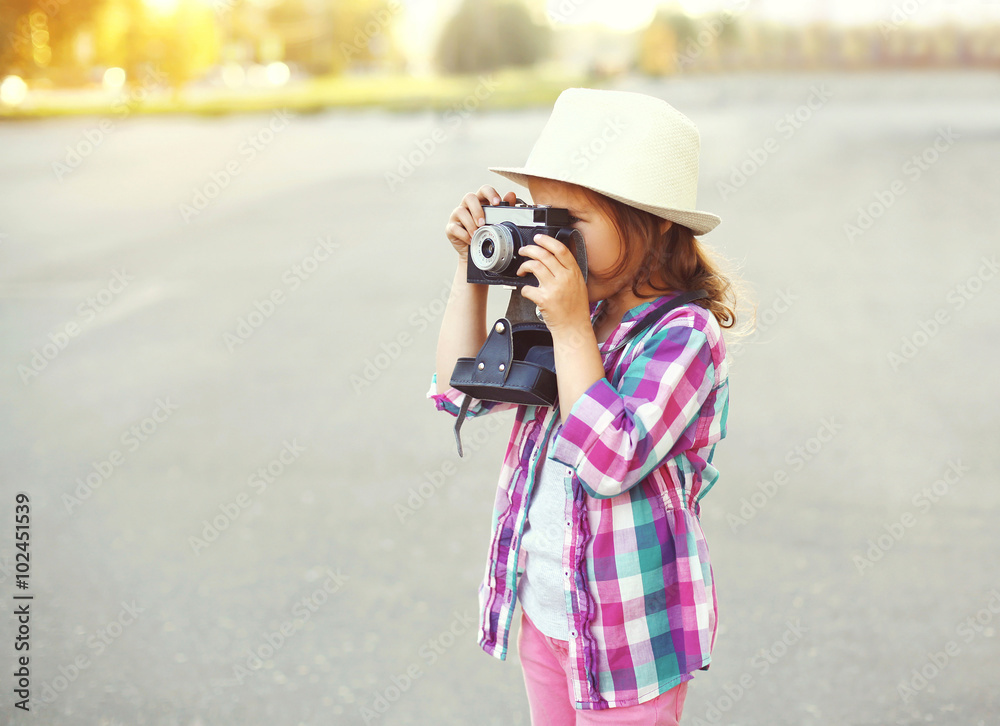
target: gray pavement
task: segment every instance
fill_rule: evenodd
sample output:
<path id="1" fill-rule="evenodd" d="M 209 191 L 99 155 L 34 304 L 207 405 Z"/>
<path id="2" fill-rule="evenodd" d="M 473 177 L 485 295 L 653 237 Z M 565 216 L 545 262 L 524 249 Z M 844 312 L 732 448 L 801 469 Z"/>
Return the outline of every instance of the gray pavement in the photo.
<path id="1" fill-rule="evenodd" d="M 476 592 L 485 562 L 492 500 L 509 417 L 467 425 L 467 458 L 457 459 L 450 424 L 426 399 L 437 331 L 454 264 L 442 227 L 461 194 L 493 179 L 486 165 L 522 163 L 549 110 L 456 115 L 367 111 L 206 118 L 78 118 L 0 125 L 0 598 L 0 723 L 57 725 L 272 726 L 327 724 L 528 724 L 527 707 L 513 639 L 506 663 L 485 656 L 475 643 Z M 981 72 L 863 75 L 749 75 L 619 84 L 666 98 L 696 121 L 702 134 L 700 206 L 725 220 L 705 241 L 738 264 L 758 306 L 758 332 L 734 348 L 729 436 L 717 450 L 721 481 L 703 501 L 703 521 L 713 556 L 721 616 L 713 664 L 691 683 L 683 722 L 753 726 L 841 724 L 999 724 L 1000 602 L 997 376 L 992 367 L 1000 352 L 998 245 L 1000 175 L 1000 75 Z M 22 490 L 31 498 L 30 715 L 12 707 L 15 661 L 14 504 Z"/>

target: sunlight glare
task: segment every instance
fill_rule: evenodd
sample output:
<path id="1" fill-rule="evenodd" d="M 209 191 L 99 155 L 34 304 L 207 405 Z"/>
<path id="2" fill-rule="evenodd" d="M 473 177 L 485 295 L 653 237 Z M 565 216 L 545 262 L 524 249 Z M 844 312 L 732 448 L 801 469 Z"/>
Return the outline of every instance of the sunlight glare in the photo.
<path id="1" fill-rule="evenodd" d="M 0 84 L 0 103 L 10 106 L 16 106 L 23 102 L 27 94 L 27 85 L 23 79 L 15 75 L 9 75 Z"/>
<path id="2" fill-rule="evenodd" d="M 246 74 L 242 66 L 237 63 L 230 62 L 223 66 L 221 72 L 221 77 L 224 84 L 229 88 L 238 88 L 242 86 L 246 79 Z"/>
<path id="3" fill-rule="evenodd" d="M 116 67 L 110 67 L 104 72 L 102 81 L 105 89 L 111 91 L 116 91 L 122 88 L 126 79 L 126 73 L 122 68 Z"/>
<path id="4" fill-rule="evenodd" d="M 150 9 L 159 14 L 164 15 L 172 14 L 176 10 L 180 0 L 142 0 Z"/>
<path id="5" fill-rule="evenodd" d="M 287 83 L 290 77 L 290 69 L 285 63 L 278 61 L 267 64 L 266 73 L 269 83 L 275 86 L 281 86 Z"/>

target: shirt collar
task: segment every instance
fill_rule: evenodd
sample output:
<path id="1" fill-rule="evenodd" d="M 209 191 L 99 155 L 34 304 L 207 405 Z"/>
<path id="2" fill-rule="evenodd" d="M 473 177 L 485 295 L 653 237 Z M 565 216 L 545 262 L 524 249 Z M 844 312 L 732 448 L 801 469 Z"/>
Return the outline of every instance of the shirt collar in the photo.
<path id="1" fill-rule="evenodd" d="M 680 293 L 671 292 L 642 302 L 626 311 L 620 323 L 599 347 L 602 352 L 610 352 L 620 345 L 621 340 L 628 334 L 629 330 L 649 313 L 672 300 Z M 606 304 L 606 300 L 601 300 L 591 306 L 592 319 L 601 312 Z"/>

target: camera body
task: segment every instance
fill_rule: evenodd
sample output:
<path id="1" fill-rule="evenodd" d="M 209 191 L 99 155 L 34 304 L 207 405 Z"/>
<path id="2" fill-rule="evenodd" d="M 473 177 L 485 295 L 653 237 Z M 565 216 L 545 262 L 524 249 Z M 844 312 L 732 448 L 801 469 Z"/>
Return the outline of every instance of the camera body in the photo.
<path id="1" fill-rule="evenodd" d="M 572 220 L 567 209 L 553 207 L 546 205 L 534 205 L 502 202 L 496 206 L 483 205 L 485 224 L 473 233 L 468 256 L 467 279 L 468 283 L 502 285 L 521 287 L 527 285 L 538 286 L 537 278 L 530 273 L 522 277 L 517 276 L 516 272 L 525 259 L 519 253 L 521 248 L 534 243 L 533 235 L 541 233 L 555 238 L 568 246 L 573 229 L 570 225 Z"/>
<path id="2" fill-rule="evenodd" d="M 525 246 L 534 243 L 533 236 L 541 232 L 569 247 L 585 281 L 588 273 L 586 244 L 581 233 L 570 225 L 574 220 L 566 209 L 544 205 L 532 206 L 517 200 L 514 205 L 507 203 L 484 207 L 484 225 L 473 234 L 468 257 L 467 279 L 469 283 L 500 285 L 513 287 L 505 315 L 493 325 L 477 356 L 458 358 L 449 384 L 466 395 L 455 424 L 455 434 L 460 456 L 462 452 L 460 429 L 473 398 L 528 405 L 553 406 L 558 395 L 552 337 L 537 306 L 521 294 L 522 287 L 539 285 L 535 275 L 516 276 L 516 272 L 524 260 L 518 252 Z"/>

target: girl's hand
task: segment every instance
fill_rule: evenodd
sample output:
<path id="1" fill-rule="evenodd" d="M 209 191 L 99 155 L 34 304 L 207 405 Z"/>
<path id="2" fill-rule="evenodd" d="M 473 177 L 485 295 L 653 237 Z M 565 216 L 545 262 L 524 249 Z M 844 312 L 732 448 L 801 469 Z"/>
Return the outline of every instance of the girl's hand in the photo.
<path id="1" fill-rule="evenodd" d="M 546 325 L 554 336 L 563 331 L 578 331 L 582 328 L 591 329 L 588 290 L 581 270 L 573 254 L 567 246 L 548 235 L 538 234 L 534 237 L 535 244 L 523 246 L 520 250 L 521 256 L 530 258 L 518 267 L 517 276 L 523 276 L 531 272 L 538 280 L 538 286 L 525 286 L 520 289 L 521 295 L 537 305 L 541 311 Z"/>
<path id="2" fill-rule="evenodd" d="M 497 205 L 501 200 L 499 193 L 490 185 L 484 185 L 475 193 L 469 193 L 465 195 L 460 205 L 453 210 L 445 229 L 448 239 L 458 254 L 461 262 L 466 262 L 471 239 L 477 228 L 485 223 L 484 213 L 482 207 L 484 203 L 488 205 Z M 503 196 L 503 201 L 513 204 L 516 199 L 516 193 L 512 191 Z"/>

